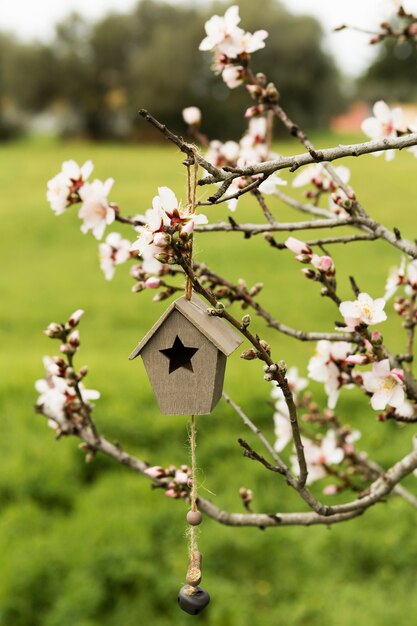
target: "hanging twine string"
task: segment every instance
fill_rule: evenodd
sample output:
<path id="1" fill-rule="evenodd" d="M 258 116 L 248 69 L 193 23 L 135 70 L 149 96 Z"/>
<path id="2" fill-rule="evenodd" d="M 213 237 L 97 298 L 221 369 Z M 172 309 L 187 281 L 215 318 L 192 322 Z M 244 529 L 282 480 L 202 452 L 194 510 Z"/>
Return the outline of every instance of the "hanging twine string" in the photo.
<path id="1" fill-rule="evenodd" d="M 194 156 L 192 165 L 191 163 L 187 164 L 187 199 L 188 211 L 190 215 L 194 215 L 196 206 L 196 196 L 198 177 L 198 162 L 195 153 L 195 148 L 191 146 Z M 186 277 L 185 292 L 185 296 L 189 301 L 192 296 L 192 282 L 189 276 Z M 192 268 L 193 240 L 192 235 L 189 241 L 189 263 Z"/>
<path id="2" fill-rule="evenodd" d="M 190 585 L 189 590 L 189 594 L 194 593 L 198 585 L 201 581 L 201 554 L 198 549 L 198 542 L 197 538 L 198 534 L 197 527 L 201 520 L 201 515 L 198 511 L 197 506 L 197 477 L 196 454 L 196 437 L 197 433 L 195 416 L 192 414 L 190 423 L 189 436 L 191 455 L 191 479 L 190 504 L 190 510 L 187 517 L 190 526 L 188 530 L 189 546 L 189 564 L 187 572 L 186 582 Z"/>
<path id="3" fill-rule="evenodd" d="M 191 595 L 195 592 L 197 587 L 201 580 L 201 555 L 198 549 L 198 544 L 197 537 L 198 533 L 197 528 L 201 520 L 201 515 L 198 511 L 197 506 L 197 476 L 196 453 L 196 440 L 197 436 L 196 421 L 195 415 L 191 416 L 189 431 L 189 441 L 191 453 L 191 479 L 190 502 L 190 510 L 187 516 L 187 520 L 189 524 L 188 534 L 189 544 L 189 564 L 187 572 L 186 581 L 189 586 L 187 593 Z M 196 197 L 198 177 L 198 163 L 195 153 L 196 149 L 190 145 L 193 151 L 194 157 L 192 161 L 187 163 L 187 206 L 189 215 L 194 215 L 196 207 Z M 189 301 L 192 296 L 192 281 L 187 274 L 185 286 L 185 296 Z M 190 267 L 192 267 L 193 243 L 192 235 L 189 240 L 189 244 L 188 258 Z"/>

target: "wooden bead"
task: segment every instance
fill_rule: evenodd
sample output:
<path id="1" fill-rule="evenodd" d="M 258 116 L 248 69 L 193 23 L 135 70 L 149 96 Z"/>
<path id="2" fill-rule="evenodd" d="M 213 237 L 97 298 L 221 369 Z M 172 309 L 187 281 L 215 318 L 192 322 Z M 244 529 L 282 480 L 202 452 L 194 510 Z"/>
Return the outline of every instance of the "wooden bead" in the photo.
<path id="1" fill-rule="evenodd" d="M 193 588 L 188 585 L 184 585 L 180 590 L 178 597 L 178 602 L 181 609 L 191 615 L 196 615 L 202 612 L 204 608 L 210 603 L 210 597 L 207 591 L 200 587 Z"/>
<path id="2" fill-rule="evenodd" d="M 186 518 L 188 523 L 193 526 L 195 526 L 199 525 L 202 521 L 202 514 L 198 511 L 194 511 L 190 510 L 187 514 Z"/>

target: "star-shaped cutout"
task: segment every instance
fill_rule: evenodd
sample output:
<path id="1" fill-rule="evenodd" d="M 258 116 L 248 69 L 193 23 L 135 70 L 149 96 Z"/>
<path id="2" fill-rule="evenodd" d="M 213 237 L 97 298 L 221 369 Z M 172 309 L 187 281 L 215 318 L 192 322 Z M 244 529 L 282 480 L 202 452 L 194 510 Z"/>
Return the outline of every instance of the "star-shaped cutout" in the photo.
<path id="1" fill-rule="evenodd" d="M 185 346 L 177 335 L 171 348 L 160 350 L 161 353 L 169 359 L 169 374 L 182 367 L 192 372 L 193 370 L 191 359 L 198 350 L 198 348 L 188 347 Z"/>

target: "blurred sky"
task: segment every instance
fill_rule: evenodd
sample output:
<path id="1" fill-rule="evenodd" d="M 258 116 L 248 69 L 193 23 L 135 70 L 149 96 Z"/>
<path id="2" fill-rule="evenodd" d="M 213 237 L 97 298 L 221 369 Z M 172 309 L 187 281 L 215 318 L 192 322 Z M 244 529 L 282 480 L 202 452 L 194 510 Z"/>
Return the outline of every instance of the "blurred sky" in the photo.
<path id="1" fill-rule="evenodd" d="M 372 58 L 375 51 L 368 43 L 368 36 L 350 31 L 339 33 L 332 33 L 333 28 L 343 23 L 360 26 L 364 28 L 375 28 L 381 20 L 389 16 L 397 0 L 281 0 L 288 9 L 296 13 L 308 13 L 320 20 L 326 33 L 326 47 L 335 57 L 342 70 L 351 75 L 357 75 L 365 68 Z M 0 0 L 0 30 L 7 30 L 18 35 L 20 39 L 29 40 L 35 38 L 47 40 L 52 37 L 55 23 L 64 18 L 70 11 L 77 11 L 88 18 L 95 19 L 100 17 L 110 10 L 127 11 L 136 5 L 136 0 Z M 417 13 L 417 0 L 404 0 L 406 9 Z M 174 3 L 181 0 L 170 0 Z M 199 3 L 205 0 L 194 0 Z"/>

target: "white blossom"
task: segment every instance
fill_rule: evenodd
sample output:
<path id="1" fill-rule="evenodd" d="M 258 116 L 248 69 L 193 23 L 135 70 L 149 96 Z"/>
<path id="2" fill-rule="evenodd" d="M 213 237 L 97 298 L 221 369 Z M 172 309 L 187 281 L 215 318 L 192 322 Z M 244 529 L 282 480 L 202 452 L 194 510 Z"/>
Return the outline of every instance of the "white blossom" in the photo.
<path id="1" fill-rule="evenodd" d="M 304 448 L 304 453 L 308 471 L 307 483 L 308 485 L 326 476 L 326 471 L 325 466 L 336 465 L 342 462 L 344 458 L 344 450 L 338 446 L 335 431 L 329 430 L 318 446 L 309 439 L 303 437 L 302 441 Z M 296 455 L 291 455 L 292 471 L 299 474 L 299 465 Z"/>
<path id="2" fill-rule="evenodd" d="M 96 239 L 101 239 L 104 233 L 106 226 L 112 223 L 115 219 L 115 211 L 110 205 L 108 201 L 108 197 L 114 181 L 111 177 L 104 182 L 96 179 L 91 183 L 87 183 L 82 186 L 79 193 L 83 203 L 79 211 L 78 215 L 84 222 L 81 227 L 81 232 L 86 233 L 91 230 Z"/>
<path id="3" fill-rule="evenodd" d="M 298 188 L 309 184 L 313 184 L 318 187 L 323 191 L 333 191 L 339 188 L 337 184 L 325 168 L 322 163 L 308 165 L 303 168 L 300 173 L 296 175 L 292 183 L 293 188 Z M 350 181 L 350 170 L 344 166 L 337 166 L 333 168 L 340 179 L 345 185 Z"/>
<path id="4" fill-rule="evenodd" d="M 52 209 L 56 215 L 60 215 L 66 210 L 70 203 L 70 196 L 73 191 L 78 191 L 90 175 L 94 167 L 91 161 L 87 161 L 80 167 L 74 160 L 67 160 L 62 165 L 61 172 L 47 182 L 47 199 Z"/>
<path id="5" fill-rule="evenodd" d="M 113 278 L 115 270 L 115 266 L 123 263 L 128 260 L 130 253 L 131 243 L 128 239 L 123 239 L 120 233 L 114 232 L 108 235 L 104 243 L 99 244 L 99 250 L 100 266 L 107 281 Z"/>
<path id="6" fill-rule="evenodd" d="M 387 318 L 384 308 L 386 303 L 384 298 L 379 298 L 374 300 L 366 293 L 360 293 L 356 301 L 345 301 L 340 304 L 339 309 L 343 317 L 348 330 L 354 330 L 359 324 L 363 323 L 367 325 L 373 325 L 386 320 Z"/>
<path id="7" fill-rule="evenodd" d="M 233 89 L 239 86 L 244 82 L 245 76 L 245 70 L 243 66 L 237 65 L 227 65 L 222 72 L 222 76 L 223 80 L 229 89 Z"/>
<path id="8" fill-rule="evenodd" d="M 397 368 L 391 369 L 388 358 L 373 364 L 371 372 L 367 372 L 362 375 L 365 389 L 372 394 L 371 401 L 371 405 L 374 410 L 384 410 L 387 404 L 395 408 L 399 408 L 404 404 L 405 398 L 403 381 L 404 375 L 403 371 Z"/>
<path id="9" fill-rule="evenodd" d="M 353 350 L 352 344 L 343 341 L 337 342 L 331 342 L 326 340 L 322 340 L 317 343 L 316 353 L 310 360 L 308 366 L 308 375 L 311 379 L 324 384 L 325 391 L 328 396 L 328 407 L 333 409 L 336 405 L 340 390 L 343 383 L 340 370 L 337 364 L 344 361 L 349 353 Z"/>
<path id="10" fill-rule="evenodd" d="M 383 101 L 381 100 L 374 104 L 373 109 L 374 116 L 365 119 L 361 125 L 361 129 L 366 135 L 372 139 L 381 139 L 385 137 L 397 137 L 397 131 L 401 132 L 405 131 L 403 110 L 399 107 L 392 109 Z M 390 162 L 395 156 L 395 150 L 385 150 L 385 159 Z M 382 151 L 371 153 L 375 156 L 380 156 Z"/>

